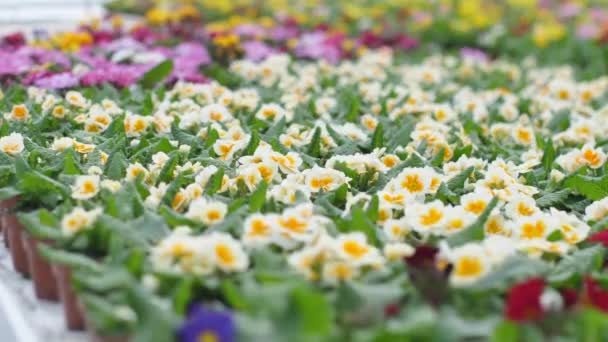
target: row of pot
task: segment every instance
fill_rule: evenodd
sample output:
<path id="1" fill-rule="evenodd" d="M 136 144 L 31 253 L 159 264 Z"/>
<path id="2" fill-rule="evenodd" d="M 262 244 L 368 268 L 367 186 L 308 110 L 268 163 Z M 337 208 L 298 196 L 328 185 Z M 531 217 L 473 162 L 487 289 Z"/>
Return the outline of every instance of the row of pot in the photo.
<path id="1" fill-rule="evenodd" d="M 11 198 L 0 201 L 0 226 L 4 239 L 5 246 L 9 249 L 14 269 L 24 277 L 31 279 L 36 297 L 41 300 L 62 303 L 66 325 L 69 330 L 77 331 L 86 329 L 93 342 L 127 342 L 128 338 L 121 336 L 100 336 L 86 319 L 85 311 L 79 300 L 72 284 L 70 267 L 63 265 L 49 262 L 40 255 L 38 245 L 47 244 L 51 242 L 38 239 L 28 233 L 17 217 L 15 210 L 18 198 Z"/>

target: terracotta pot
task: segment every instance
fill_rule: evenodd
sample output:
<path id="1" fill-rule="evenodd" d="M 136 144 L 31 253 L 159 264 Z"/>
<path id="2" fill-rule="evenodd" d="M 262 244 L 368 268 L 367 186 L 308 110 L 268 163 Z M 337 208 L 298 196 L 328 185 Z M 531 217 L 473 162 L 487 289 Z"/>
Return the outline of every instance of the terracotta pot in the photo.
<path id="1" fill-rule="evenodd" d="M 38 244 L 48 244 L 48 242 L 38 240 L 31 235 L 26 231 L 24 231 L 22 237 L 24 244 L 25 250 L 28 256 L 29 268 L 35 291 L 37 298 L 52 301 L 57 301 L 59 298 L 55 276 L 52 270 L 51 264 L 39 255 L 38 248 Z"/>
<path id="2" fill-rule="evenodd" d="M 3 228 L 2 231 L 4 244 L 6 248 L 10 248 L 10 245 L 8 233 L 8 228 L 5 228 L 7 225 L 6 221 L 8 215 L 3 209 L 0 217 L 0 221 Z"/>
<path id="3" fill-rule="evenodd" d="M 7 229 L 4 229 L 5 226 L 4 217 L 10 214 L 10 211 L 16 207 L 19 196 L 15 196 L 15 197 L 7 199 L 0 201 L 0 230 L 2 230 L 3 235 L 4 239 L 4 243 L 7 248 L 9 247 L 9 242 L 8 233 Z"/>
<path id="4" fill-rule="evenodd" d="M 79 304 L 71 282 L 71 270 L 68 266 L 52 264 L 52 268 L 57 282 L 57 287 L 61 301 L 63 304 L 64 314 L 67 328 L 71 330 L 83 330 L 85 326 L 84 315 Z"/>
<path id="5" fill-rule="evenodd" d="M 130 339 L 126 336 L 122 336 L 118 335 L 117 336 L 109 335 L 100 335 L 94 332 L 90 332 L 89 334 L 92 342 L 128 342 L 129 340 Z"/>
<path id="6" fill-rule="evenodd" d="M 22 234 L 24 229 L 14 213 L 11 213 L 3 217 L 5 226 L 4 226 L 7 231 L 13 265 L 16 271 L 26 277 L 29 275 L 29 268 L 27 256 L 22 239 Z"/>
<path id="7" fill-rule="evenodd" d="M 105 335 L 98 333 L 93 323 L 88 319 L 86 311 L 83 304 L 79 300 L 79 306 L 84 314 L 85 318 L 85 323 L 86 331 L 90 338 L 90 341 L 95 342 L 128 342 L 130 339 L 127 335 Z"/>

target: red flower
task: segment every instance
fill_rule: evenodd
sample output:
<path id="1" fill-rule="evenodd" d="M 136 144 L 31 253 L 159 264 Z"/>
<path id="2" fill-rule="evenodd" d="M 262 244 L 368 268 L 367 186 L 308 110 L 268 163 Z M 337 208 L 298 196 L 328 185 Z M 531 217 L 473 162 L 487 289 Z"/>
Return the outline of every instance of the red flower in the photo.
<path id="1" fill-rule="evenodd" d="M 575 305 L 578 301 L 578 291 L 574 289 L 570 288 L 564 288 L 559 290 L 560 293 L 563 300 L 564 306 L 565 308 L 569 308 Z"/>
<path id="2" fill-rule="evenodd" d="M 401 310 L 401 307 L 396 303 L 390 303 L 392 304 L 387 304 L 384 308 L 384 314 L 386 318 L 389 318 L 398 316 Z"/>
<path id="3" fill-rule="evenodd" d="M 588 241 L 601 243 L 606 247 L 608 247 L 608 230 L 604 230 L 590 236 L 588 239 Z"/>
<path id="4" fill-rule="evenodd" d="M 408 266 L 416 268 L 435 268 L 435 259 L 438 252 L 438 249 L 432 246 L 424 245 L 416 247 L 414 254 L 409 257 L 405 258 L 405 260 Z"/>
<path id="5" fill-rule="evenodd" d="M 599 283 L 590 276 L 586 276 L 584 281 L 585 285 L 585 293 L 588 300 L 593 306 L 603 311 L 608 312 L 608 290 L 604 289 Z"/>
<path id="6" fill-rule="evenodd" d="M 510 320 L 519 322 L 524 321 L 536 320 L 542 317 L 544 311 L 540 302 L 540 298 L 543 292 L 545 285 L 543 278 L 531 278 L 526 281 L 515 285 L 509 290 L 506 301 L 505 316 Z"/>

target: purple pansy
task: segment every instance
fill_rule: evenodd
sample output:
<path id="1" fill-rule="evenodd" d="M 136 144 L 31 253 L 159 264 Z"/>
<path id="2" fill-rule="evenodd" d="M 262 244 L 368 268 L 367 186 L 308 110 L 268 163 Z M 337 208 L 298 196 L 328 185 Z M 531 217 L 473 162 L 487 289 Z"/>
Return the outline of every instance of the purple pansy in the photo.
<path id="1" fill-rule="evenodd" d="M 232 342 L 236 340 L 234 322 L 231 312 L 227 311 L 216 311 L 208 309 L 202 306 L 195 306 L 190 312 L 187 319 L 183 323 L 177 332 L 180 342 L 194 342 L 205 341 L 205 338 L 219 342 Z"/>

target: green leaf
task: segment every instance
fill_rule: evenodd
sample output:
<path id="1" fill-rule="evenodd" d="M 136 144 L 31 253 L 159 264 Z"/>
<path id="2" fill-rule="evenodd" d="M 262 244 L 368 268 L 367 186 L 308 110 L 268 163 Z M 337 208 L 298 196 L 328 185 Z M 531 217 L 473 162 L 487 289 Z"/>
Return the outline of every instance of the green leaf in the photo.
<path id="1" fill-rule="evenodd" d="M 154 67 L 145 73 L 139 82 L 144 88 L 152 88 L 156 85 L 161 82 L 170 75 L 173 70 L 173 60 L 165 60 Z"/>
<path id="2" fill-rule="evenodd" d="M 572 192 L 568 189 L 564 189 L 554 192 L 545 192 L 540 198 L 536 199 L 536 203 L 539 208 L 546 208 L 553 207 L 557 205 L 561 202 L 565 200 Z"/>
<path id="3" fill-rule="evenodd" d="M 430 162 L 430 165 L 435 167 L 439 167 L 443 164 L 444 160 L 445 148 L 442 147 L 438 152 L 433 158 Z"/>
<path id="4" fill-rule="evenodd" d="M 378 245 L 378 241 L 376 232 L 376 228 L 375 224 L 371 221 L 367 213 L 363 209 L 358 206 L 354 206 L 351 210 L 351 219 L 348 225 L 347 232 L 358 231 L 363 232 L 366 236 L 369 242 L 374 245 Z"/>
<path id="5" fill-rule="evenodd" d="M 266 141 L 268 141 L 272 139 L 273 138 L 277 138 L 279 135 L 283 133 L 286 124 L 286 120 L 285 117 L 281 117 L 281 119 L 267 130 L 264 135 Z"/>
<path id="6" fill-rule="evenodd" d="M 545 144 L 544 152 L 542 158 L 542 164 L 547 174 L 549 174 L 552 168 L 553 161 L 555 160 L 556 156 L 556 152 L 553 146 L 552 139 L 548 138 Z"/>
<path id="7" fill-rule="evenodd" d="M 83 269 L 87 270 L 96 271 L 100 269 L 100 266 L 97 262 L 90 258 L 81 254 L 69 252 L 51 247 L 43 244 L 39 244 L 38 249 L 42 257 L 54 264 L 58 264 L 71 267 L 77 269 Z"/>
<path id="8" fill-rule="evenodd" d="M 118 151 L 111 154 L 110 155 L 109 159 L 106 164 L 105 171 L 104 173 L 106 174 L 108 178 L 115 180 L 122 180 L 124 177 L 129 163 L 127 159 L 122 151 Z"/>
<path id="9" fill-rule="evenodd" d="M 290 299 L 290 307 L 293 309 L 292 314 L 296 321 L 297 327 L 295 331 L 302 335 L 310 337 L 319 336 L 325 336 L 330 333 L 334 325 L 334 313 L 333 308 L 327 300 L 326 296 L 319 292 L 309 287 L 301 286 L 296 288 L 291 292 Z"/>
<path id="10" fill-rule="evenodd" d="M 210 178 L 206 187 L 205 192 L 206 194 L 211 195 L 215 194 L 218 190 L 219 191 L 222 185 L 223 175 L 224 177 L 224 170 L 223 168 L 219 168 L 217 172 L 212 176 Z"/>
<path id="11" fill-rule="evenodd" d="M 549 122 L 548 121 L 547 128 L 548 128 L 555 133 L 565 131 L 570 125 L 570 110 L 561 110 L 553 116 Z"/>
<path id="12" fill-rule="evenodd" d="M 12 198 L 21 194 L 21 191 L 11 186 L 7 186 L 9 187 L 0 188 L 0 200 L 4 200 L 7 199 Z"/>
<path id="13" fill-rule="evenodd" d="M 448 189 L 454 192 L 461 192 L 464 188 L 465 183 L 467 179 L 468 179 L 475 169 L 473 166 L 470 167 L 462 171 L 447 182 L 447 185 Z"/>
<path id="14" fill-rule="evenodd" d="M 564 186 L 574 191 L 579 193 L 592 200 L 596 201 L 608 196 L 608 175 L 600 178 L 585 176 L 579 174 L 575 174 L 567 177 L 563 182 Z"/>
<path id="15" fill-rule="evenodd" d="M 36 194 L 53 194 L 53 192 L 59 193 L 66 197 L 68 197 L 70 193 L 68 187 L 61 183 L 55 180 L 36 171 L 29 171 L 20 175 L 18 187 L 21 191 L 25 193 Z"/>
<path id="16" fill-rule="evenodd" d="M 460 231 L 448 237 L 448 244 L 453 247 L 461 245 L 471 241 L 478 241 L 484 239 L 484 226 L 488 219 L 492 211 L 498 203 L 498 197 L 494 197 L 488 204 L 482 213 L 477 219 L 474 223 Z"/>
<path id="17" fill-rule="evenodd" d="M 63 156 L 64 160 L 63 167 L 63 173 L 69 175 L 77 175 L 82 174 L 82 171 L 79 164 L 80 164 L 77 159 L 78 157 L 73 149 L 67 149 L 64 154 Z"/>
<path id="18" fill-rule="evenodd" d="M 371 142 L 371 149 L 381 148 L 384 146 L 383 127 L 382 123 L 379 123 L 376 128 L 373 134 Z"/>
<path id="19" fill-rule="evenodd" d="M 224 297 L 227 301 L 230 306 L 240 311 L 244 311 L 247 310 L 248 303 L 232 280 L 228 279 L 224 279 L 221 285 L 222 293 Z"/>
<path id="20" fill-rule="evenodd" d="M 504 289 L 508 288 L 514 283 L 530 277 L 539 276 L 543 276 L 550 270 L 550 266 L 545 262 L 539 259 L 531 258 L 520 254 L 516 254 L 506 259 L 488 274 L 472 285 L 472 288 L 477 290 L 500 289 Z"/>
<path id="21" fill-rule="evenodd" d="M 252 131 L 251 137 L 248 143 L 248 144 L 243 151 L 241 155 L 242 156 L 244 156 L 253 155 L 258 146 L 260 142 L 259 134 L 257 130 L 253 130 L 255 131 Z"/>
<path id="22" fill-rule="evenodd" d="M 261 181 L 257 186 L 254 192 L 250 195 L 249 206 L 250 212 L 256 212 L 260 211 L 263 207 L 265 203 L 266 199 L 266 193 L 268 188 L 268 184 L 264 181 Z"/>
<path id="23" fill-rule="evenodd" d="M 18 218 L 30 235 L 36 238 L 41 239 L 60 240 L 63 236 L 62 231 L 55 227 L 53 224 L 55 220 L 51 213 L 45 209 L 41 209 L 36 211 L 24 213 L 26 212 L 17 213 Z"/>
<path id="24" fill-rule="evenodd" d="M 170 182 L 173 178 L 175 169 L 178 164 L 179 160 L 177 154 L 174 154 L 164 165 L 159 174 L 157 180 L 157 184 L 161 182 Z"/>
<path id="25" fill-rule="evenodd" d="M 321 130 L 318 126 L 315 130 L 307 153 L 311 156 L 314 157 L 320 157 L 321 151 Z"/>
<path id="26" fill-rule="evenodd" d="M 517 324 L 508 320 L 504 320 L 499 324 L 496 327 L 492 336 L 492 342 L 516 342 L 520 341 L 519 338 L 519 328 Z"/>
<path id="27" fill-rule="evenodd" d="M 192 278 L 186 278 L 184 279 L 180 279 L 178 284 L 175 289 L 173 293 L 173 306 L 176 312 L 180 315 L 186 315 L 188 307 L 192 300 L 193 291 L 194 287 L 194 282 Z"/>
<path id="28" fill-rule="evenodd" d="M 604 250 L 602 246 L 597 245 L 592 247 L 576 251 L 569 255 L 564 256 L 562 260 L 552 270 L 548 278 L 550 282 L 562 282 L 566 281 L 572 277 L 577 275 L 581 276 L 590 273 L 600 267 L 603 260 Z"/>

